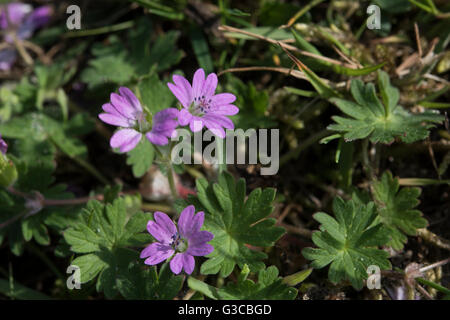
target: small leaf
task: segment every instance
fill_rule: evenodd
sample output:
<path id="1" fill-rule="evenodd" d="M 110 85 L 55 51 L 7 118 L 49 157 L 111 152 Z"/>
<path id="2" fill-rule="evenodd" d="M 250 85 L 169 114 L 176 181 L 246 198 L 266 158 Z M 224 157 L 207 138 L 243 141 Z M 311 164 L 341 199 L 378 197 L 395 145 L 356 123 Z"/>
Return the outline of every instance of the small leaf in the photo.
<path id="1" fill-rule="evenodd" d="M 132 165 L 132 169 L 133 175 L 137 178 L 141 177 L 147 172 L 151 165 L 155 156 L 154 146 L 144 137 L 135 148 L 127 153 L 127 164 Z"/>
<path id="2" fill-rule="evenodd" d="M 358 290 L 362 288 L 364 279 L 367 279 L 367 267 L 371 265 L 376 265 L 383 269 L 391 269 L 391 264 L 387 259 L 389 255 L 386 251 L 380 250 L 374 247 L 384 245 L 389 240 L 387 231 L 379 224 L 374 225 L 374 220 L 376 217 L 373 201 L 366 205 L 350 200 L 346 202 L 339 197 L 336 197 L 333 203 L 333 210 L 336 216 L 336 220 L 324 213 L 315 214 L 313 218 L 321 223 L 320 230 L 313 233 L 312 240 L 319 248 L 305 248 L 302 253 L 306 259 L 313 260 L 310 267 L 317 268 L 322 268 L 331 263 L 328 275 L 330 281 L 337 283 L 343 280 L 349 280 L 353 287 Z"/>
<path id="3" fill-rule="evenodd" d="M 197 179 L 197 197 L 189 196 L 188 204 L 194 204 L 197 210 L 203 210 L 205 214 L 205 230 L 212 232 L 216 237 L 209 243 L 214 246 L 214 250 L 208 257 L 201 267 L 201 274 L 215 274 L 219 272 L 224 277 L 228 276 L 233 270 L 236 264 L 242 268 L 246 263 L 250 270 L 255 272 L 264 268 L 264 264 L 261 260 L 267 257 L 265 253 L 251 250 L 245 244 L 264 247 L 273 245 L 281 236 L 285 232 L 283 228 L 275 226 L 275 219 L 267 218 L 271 213 L 273 209 L 272 203 L 275 197 L 275 190 L 270 188 L 262 190 L 258 188 L 252 191 L 248 197 L 247 201 L 244 200 L 246 191 L 245 180 L 241 179 L 236 182 L 229 173 L 223 172 L 219 178 L 219 182 L 215 184 L 210 184 L 204 179 Z"/>
<path id="4" fill-rule="evenodd" d="M 398 179 L 393 177 L 391 173 L 387 171 L 383 175 L 380 181 L 373 184 L 373 195 L 378 208 L 378 213 L 381 221 L 391 234 L 391 240 L 388 244 L 397 250 L 403 249 L 403 245 L 407 242 L 407 235 L 413 236 L 417 234 L 417 229 L 426 227 L 428 223 L 426 219 L 422 217 L 422 213 L 418 210 L 413 210 L 419 203 L 418 198 L 421 192 L 421 188 L 404 188 L 400 189 Z"/>

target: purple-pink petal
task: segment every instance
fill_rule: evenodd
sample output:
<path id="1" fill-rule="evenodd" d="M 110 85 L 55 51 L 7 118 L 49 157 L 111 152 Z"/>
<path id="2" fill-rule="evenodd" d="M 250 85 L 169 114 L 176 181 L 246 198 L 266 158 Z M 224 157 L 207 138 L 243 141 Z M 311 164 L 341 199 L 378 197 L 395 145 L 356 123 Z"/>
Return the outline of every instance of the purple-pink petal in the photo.
<path id="1" fill-rule="evenodd" d="M 33 11 L 33 12 L 26 17 L 24 22 L 20 24 L 20 26 L 17 32 L 18 39 L 27 39 L 31 37 L 35 30 L 41 27 L 49 22 L 52 11 L 51 6 L 41 6 Z"/>
<path id="2" fill-rule="evenodd" d="M 225 105 L 215 106 L 211 107 L 211 111 L 213 114 L 220 115 L 230 116 L 235 115 L 239 112 L 239 110 L 235 105 L 229 104 L 230 105 Z"/>
<path id="3" fill-rule="evenodd" d="M 201 131 L 204 125 L 203 121 L 201 117 L 193 116 L 189 124 L 192 132 L 196 132 Z"/>
<path id="4" fill-rule="evenodd" d="M 192 88 L 188 80 L 183 77 L 178 75 L 174 75 L 172 79 L 173 79 L 174 84 L 168 82 L 168 86 L 171 91 L 184 107 L 187 108 L 189 107 L 193 100 L 192 92 Z"/>
<path id="5" fill-rule="evenodd" d="M 208 121 L 213 122 L 219 126 L 229 129 L 233 129 L 234 127 L 234 125 L 232 121 L 228 118 L 224 116 L 220 115 L 210 114 L 206 114 L 203 118 Z"/>
<path id="6" fill-rule="evenodd" d="M 142 107 L 139 101 L 132 91 L 129 89 L 125 87 L 120 87 L 119 90 L 120 95 L 127 101 L 129 106 L 130 106 L 134 109 L 134 113 L 139 112 L 137 113 L 142 112 Z"/>
<path id="7" fill-rule="evenodd" d="M 108 124 L 117 126 L 122 127 L 130 127 L 130 120 L 126 118 L 119 115 L 107 113 L 101 113 L 100 115 L 99 113 L 99 118 L 104 122 Z"/>
<path id="8" fill-rule="evenodd" d="M 13 49 L 2 49 L 4 50 L 0 50 L 0 70 L 5 71 L 6 71 L 10 70 L 15 61 L 16 61 L 17 57 L 16 51 Z"/>
<path id="9" fill-rule="evenodd" d="M 181 236 L 186 237 L 190 232 L 191 234 L 191 223 L 193 219 L 195 212 L 195 208 L 193 205 L 189 205 L 182 211 L 178 220 L 178 226 Z"/>
<path id="10" fill-rule="evenodd" d="M 165 213 L 158 211 L 157 210 L 154 214 L 154 221 L 165 231 L 167 235 L 170 235 L 170 238 L 177 233 L 177 230 L 175 225 L 171 219 Z M 158 239 L 158 240 L 162 241 L 159 239 Z"/>
<path id="11" fill-rule="evenodd" d="M 192 115 L 187 109 L 184 108 L 180 110 L 178 117 L 178 121 L 181 126 L 183 126 L 188 125 L 191 121 L 193 116 Z"/>
<path id="12" fill-rule="evenodd" d="M 157 145 L 164 146 L 162 145 L 167 145 L 169 141 L 168 142 L 168 138 L 164 135 L 152 132 L 148 132 L 146 135 L 147 138 L 152 144 Z"/>
<path id="13" fill-rule="evenodd" d="M 193 271 L 195 266 L 195 262 L 194 257 L 186 253 L 177 253 L 171 261 L 170 263 L 170 267 L 172 271 L 175 275 L 180 273 L 183 268 L 187 274 L 191 274 Z"/>
<path id="14" fill-rule="evenodd" d="M 212 245 L 205 243 L 204 243 L 194 246 L 191 247 L 191 244 L 186 252 L 187 253 L 193 256 L 205 256 L 209 254 L 214 251 L 214 247 Z"/>
<path id="15" fill-rule="evenodd" d="M 234 95 L 230 93 L 220 93 L 215 95 L 214 95 L 211 97 L 212 103 L 214 106 L 218 106 L 232 104 L 236 99 L 235 95 Z"/>
<path id="16" fill-rule="evenodd" d="M 155 242 L 146 247 L 141 253 L 139 257 L 144 258 L 148 257 L 145 261 L 144 263 L 148 265 L 154 265 L 159 263 L 171 257 L 174 253 L 174 251 L 171 246 L 159 243 L 160 242 Z"/>
<path id="17" fill-rule="evenodd" d="M 127 99 L 115 93 L 111 93 L 110 98 L 111 104 L 122 114 L 127 118 L 129 119 L 136 120 L 138 119 L 139 111 L 136 110 L 130 103 Z"/>
<path id="18" fill-rule="evenodd" d="M 204 86 L 203 86 L 201 95 L 207 97 L 212 97 L 217 87 L 218 79 L 216 74 L 214 73 L 212 73 L 208 75 L 204 83 Z"/>
<path id="19" fill-rule="evenodd" d="M 122 129 L 118 131 L 117 131 L 112 137 L 110 141 L 110 146 L 113 148 L 119 148 L 121 152 L 127 152 L 133 149 L 139 142 L 142 136 L 142 134 L 137 131 L 133 129 Z"/>
<path id="20" fill-rule="evenodd" d="M 193 79 L 193 86 L 192 84 L 193 92 L 193 97 L 200 97 L 202 94 L 202 92 L 205 80 L 205 74 L 203 69 L 201 68 L 195 72 Z"/>
<path id="21" fill-rule="evenodd" d="M 16 3 L 11 3 L 6 6 L 6 10 L 2 6 L 0 14 L 0 29 L 4 29 L 8 28 L 8 22 L 15 26 L 19 26 L 22 22 L 24 20 L 25 16 L 32 12 L 32 6 L 28 4 Z"/>
<path id="22" fill-rule="evenodd" d="M 192 204 L 184 209 L 181 213 L 178 223 L 180 234 L 184 237 L 188 238 L 192 235 L 198 233 L 204 222 L 204 213 L 205 212 L 201 211 L 195 214 L 195 209 Z"/>

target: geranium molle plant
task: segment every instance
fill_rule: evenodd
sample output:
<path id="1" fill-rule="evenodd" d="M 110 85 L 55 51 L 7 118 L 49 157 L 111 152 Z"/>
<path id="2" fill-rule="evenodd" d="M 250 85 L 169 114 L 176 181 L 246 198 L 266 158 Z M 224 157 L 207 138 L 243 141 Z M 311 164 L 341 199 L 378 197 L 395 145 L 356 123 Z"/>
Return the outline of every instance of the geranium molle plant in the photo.
<path id="1" fill-rule="evenodd" d="M 178 75 L 173 76 L 173 83 L 168 83 L 169 88 L 182 105 L 178 119 L 181 126 L 185 126 L 189 124 L 191 130 L 194 132 L 201 131 L 204 125 L 220 138 L 225 138 L 225 133 L 224 128 L 229 129 L 234 129 L 234 123 L 226 116 L 231 116 L 236 114 L 240 111 L 236 106 L 232 104 L 237 98 L 231 93 L 223 93 L 215 94 L 218 81 L 216 73 L 211 73 L 205 78 L 204 70 L 200 68 L 195 73 L 193 79 L 192 86 L 186 78 Z"/>
<path id="2" fill-rule="evenodd" d="M 15 36 L 19 40 L 24 40 L 31 37 L 35 30 L 47 24 L 50 19 L 52 11 L 51 6 L 42 6 L 33 10 L 32 5 L 21 3 L 9 3 L 9 4 L 0 8 L 0 29 L 4 30 L 5 34 L 4 38 L 6 42 L 12 45 Z M 0 51 L 0 70 L 9 70 L 17 58 L 16 50 L 8 47 Z"/>
<path id="3" fill-rule="evenodd" d="M 170 267 L 173 273 L 178 274 L 183 270 L 189 275 L 193 272 L 195 264 L 194 256 L 206 256 L 214 250 L 213 246 L 207 243 L 213 239 L 214 235 L 207 231 L 200 231 L 204 221 L 204 212 L 198 212 L 196 215 L 194 205 L 190 205 L 183 210 L 179 218 L 177 227 L 173 222 L 164 212 L 154 212 L 154 221 L 149 221 L 147 225 L 147 230 L 157 241 L 146 247 L 140 254 L 140 258 L 146 258 L 145 264 L 150 265 L 155 265 L 174 256 L 170 262 Z"/>
<path id="4" fill-rule="evenodd" d="M 111 137 L 110 144 L 112 148 L 118 148 L 122 152 L 127 152 L 133 149 L 139 143 L 144 133 L 150 142 L 156 145 L 164 145 L 168 144 L 168 138 L 176 133 L 178 110 L 174 108 L 167 108 L 156 113 L 153 117 L 147 112 L 143 108 L 140 102 L 130 89 L 123 87 L 119 87 L 119 94 L 112 93 L 110 97 L 110 103 L 104 104 L 102 107 L 105 112 L 100 114 L 99 117 L 104 122 L 121 128 Z"/>

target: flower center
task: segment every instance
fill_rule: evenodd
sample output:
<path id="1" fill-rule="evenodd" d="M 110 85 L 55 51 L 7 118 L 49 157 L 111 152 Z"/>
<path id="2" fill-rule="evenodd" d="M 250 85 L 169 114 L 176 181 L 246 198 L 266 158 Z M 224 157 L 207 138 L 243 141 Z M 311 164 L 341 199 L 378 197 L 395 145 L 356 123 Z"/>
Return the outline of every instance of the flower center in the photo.
<path id="1" fill-rule="evenodd" d="M 197 97 L 194 97 L 194 100 L 189 109 L 189 110 L 193 115 L 197 116 L 201 116 L 209 112 L 211 105 L 212 100 L 208 98 L 205 98 L 205 96 L 201 96 Z"/>
<path id="2" fill-rule="evenodd" d="M 151 121 L 148 121 L 148 116 L 147 118 L 144 112 L 140 112 L 142 113 L 136 114 L 137 123 L 135 127 L 136 130 L 140 132 L 146 132 L 150 130 L 151 128 Z"/>
<path id="3" fill-rule="evenodd" d="M 171 246 L 172 244 L 173 249 L 179 252 L 184 252 L 187 250 L 188 246 L 187 240 L 181 237 L 179 233 L 178 232 L 172 236 L 172 241 Z"/>

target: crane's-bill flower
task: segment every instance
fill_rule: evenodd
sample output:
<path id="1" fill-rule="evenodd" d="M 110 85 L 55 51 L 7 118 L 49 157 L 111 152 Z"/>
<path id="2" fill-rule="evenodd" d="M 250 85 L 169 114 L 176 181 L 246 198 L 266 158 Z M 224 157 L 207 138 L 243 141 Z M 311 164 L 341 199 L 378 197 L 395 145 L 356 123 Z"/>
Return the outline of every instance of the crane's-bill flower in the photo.
<path id="1" fill-rule="evenodd" d="M 6 154 L 8 147 L 7 143 L 3 140 L 1 134 L 0 135 L 0 151 L 3 155 Z"/>
<path id="2" fill-rule="evenodd" d="M 170 263 L 170 267 L 173 273 L 178 274 L 184 269 L 187 274 L 191 274 L 194 270 L 195 264 L 194 256 L 204 256 L 210 253 L 214 250 L 213 246 L 207 243 L 213 239 L 214 235 L 207 231 L 200 231 L 204 221 L 204 212 L 198 212 L 196 215 L 194 205 L 190 205 L 182 211 L 178 221 L 177 227 L 166 214 L 158 211 L 154 213 L 154 221 L 149 221 L 147 225 L 147 231 L 158 241 L 149 245 L 141 252 L 140 257 L 146 259 L 144 263 L 148 265 L 156 265 L 172 257 Z"/>
<path id="3" fill-rule="evenodd" d="M 218 81 L 216 73 L 211 73 L 205 78 L 204 70 L 201 68 L 195 72 L 193 79 L 192 86 L 186 78 L 178 75 L 173 76 L 173 83 L 168 83 L 169 88 L 179 101 L 183 107 L 180 111 L 178 118 L 180 126 L 189 125 L 193 132 L 201 131 L 204 125 L 216 135 L 225 139 L 225 129 L 234 129 L 234 123 L 226 116 L 231 116 L 236 114 L 240 111 L 236 106 L 232 104 L 237 98 L 231 93 L 223 93 L 215 94 Z"/>
<path id="4" fill-rule="evenodd" d="M 140 102 L 131 90 L 125 87 L 119 87 L 119 94 L 113 93 L 110 96 L 110 103 L 104 104 L 102 107 L 105 112 L 98 115 L 103 122 L 122 128 L 111 137 L 110 144 L 111 148 L 118 148 L 122 152 L 127 152 L 133 149 L 140 141 L 145 132 L 147 137 L 153 144 L 160 145 L 164 145 L 168 143 L 168 138 L 174 134 L 177 123 L 176 118 L 178 114 L 178 110 L 173 108 L 164 109 L 155 114 L 151 125 L 148 120 Z"/>
<path id="5" fill-rule="evenodd" d="M 34 11 L 32 5 L 16 2 L 14 2 L 0 8 L 0 29 L 5 30 L 4 40 L 8 43 L 12 44 L 14 40 L 13 34 L 15 34 L 20 41 L 31 37 L 35 30 L 43 26 L 49 22 L 52 12 L 52 8 L 49 6 L 44 6 L 38 7 Z M 10 48 L 7 48 L 0 51 L 0 70 L 8 70 L 11 68 L 17 57 L 15 50 Z"/>
<path id="6" fill-rule="evenodd" d="M 158 145 L 164 145 L 168 144 L 168 138 L 174 137 L 177 134 L 175 129 L 178 125 L 178 121 L 175 119 L 178 117 L 179 111 L 174 108 L 168 108 L 158 112 L 153 116 L 152 121 L 152 128 L 150 132 L 146 133 L 147 139 L 152 143 Z"/>

